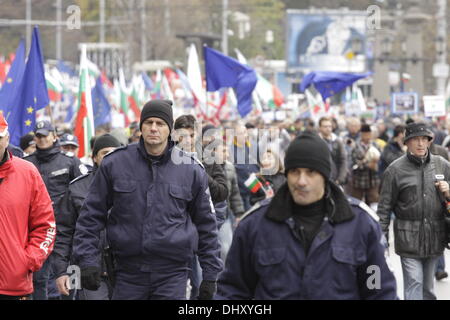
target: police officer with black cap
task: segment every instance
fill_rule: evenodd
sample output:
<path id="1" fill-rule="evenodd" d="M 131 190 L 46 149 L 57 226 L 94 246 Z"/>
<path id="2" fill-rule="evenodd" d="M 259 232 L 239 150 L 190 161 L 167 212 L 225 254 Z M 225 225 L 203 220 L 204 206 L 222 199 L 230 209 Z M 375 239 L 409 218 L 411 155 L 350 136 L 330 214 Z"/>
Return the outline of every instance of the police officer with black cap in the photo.
<path id="1" fill-rule="evenodd" d="M 445 209 L 444 202 L 450 200 L 449 182 L 450 178 L 450 163 L 440 156 L 433 155 L 429 149 L 434 135 L 424 123 L 409 123 L 406 128 L 404 143 L 407 147 L 407 153 L 391 163 L 384 173 L 377 213 L 379 215 L 382 228 L 387 238 L 389 231 L 391 212 L 395 214 L 394 226 L 395 252 L 400 256 L 402 265 L 404 284 L 404 300 L 432 300 L 436 299 L 434 292 L 434 279 L 435 269 L 438 258 L 443 252 L 446 244 L 445 233 Z"/>
<path id="2" fill-rule="evenodd" d="M 42 177 L 51 198 L 56 218 L 58 217 L 58 204 L 68 188 L 70 181 L 79 176 L 88 172 L 87 168 L 82 164 L 78 158 L 70 157 L 61 152 L 60 148 L 54 128 L 49 121 L 44 120 L 36 123 L 35 132 L 36 152 L 24 158 L 32 163 L 36 166 Z M 51 269 L 48 259 L 45 263 L 42 269 L 34 274 L 34 289 L 33 298 L 36 300 L 45 300 L 48 298 L 47 289 L 47 283 L 49 276 L 49 268 Z M 51 296 L 55 298 L 59 296 L 55 287 L 52 282 L 52 291 Z"/>
<path id="3" fill-rule="evenodd" d="M 68 133 L 64 133 L 60 138 L 59 145 L 60 143 L 61 149 L 66 155 L 67 155 L 71 157 L 75 157 L 77 156 L 79 147 L 78 138 L 72 134 Z"/>

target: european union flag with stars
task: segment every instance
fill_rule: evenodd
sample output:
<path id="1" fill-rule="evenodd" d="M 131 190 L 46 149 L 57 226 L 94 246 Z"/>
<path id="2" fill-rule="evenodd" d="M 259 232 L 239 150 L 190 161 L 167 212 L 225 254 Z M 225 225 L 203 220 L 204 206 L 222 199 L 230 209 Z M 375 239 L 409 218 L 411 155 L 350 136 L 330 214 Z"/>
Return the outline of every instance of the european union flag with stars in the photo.
<path id="1" fill-rule="evenodd" d="M 36 117 L 36 111 L 48 106 L 49 100 L 45 77 L 42 53 L 40 44 L 38 26 L 33 28 L 32 42 L 30 51 L 22 80 L 19 89 L 13 103 L 10 115 L 8 119 L 11 142 L 14 145 L 18 145 L 20 141 L 20 137 L 33 130 L 35 125 Z"/>
<path id="2" fill-rule="evenodd" d="M 0 113 L 1 111 L 8 122 L 9 117 L 12 105 L 17 96 L 17 92 L 20 87 L 25 68 L 25 46 L 23 38 L 20 42 L 15 54 L 15 57 L 4 83 L 1 88 L 0 93 Z"/>
<path id="3" fill-rule="evenodd" d="M 94 88 L 92 88 L 91 93 L 93 107 L 94 117 L 94 126 L 97 127 L 101 125 L 106 124 L 111 122 L 111 107 L 105 95 L 100 75 L 96 80 L 96 84 Z"/>

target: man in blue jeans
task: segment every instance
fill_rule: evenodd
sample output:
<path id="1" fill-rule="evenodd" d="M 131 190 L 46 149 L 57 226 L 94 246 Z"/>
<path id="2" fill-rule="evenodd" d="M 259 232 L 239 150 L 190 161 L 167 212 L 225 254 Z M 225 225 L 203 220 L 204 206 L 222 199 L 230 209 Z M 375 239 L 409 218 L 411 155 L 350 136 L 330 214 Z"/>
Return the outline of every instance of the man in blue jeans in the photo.
<path id="1" fill-rule="evenodd" d="M 392 163 L 384 173 L 377 212 L 379 216 L 382 229 L 387 237 L 389 230 L 391 211 L 395 214 L 394 228 L 395 246 L 395 251 L 401 258 L 404 283 L 404 300 L 425 300 L 436 299 L 434 292 L 434 276 L 438 259 L 443 253 L 445 245 L 445 226 L 443 201 L 450 198 L 449 186 L 450 174 L 450 163 L 443 158 L 432 154 L 429 150 L 433 135 L 424 123 L 410 123 L 406 128 L 404 142 L 407 147 L 407 153 Z"/>

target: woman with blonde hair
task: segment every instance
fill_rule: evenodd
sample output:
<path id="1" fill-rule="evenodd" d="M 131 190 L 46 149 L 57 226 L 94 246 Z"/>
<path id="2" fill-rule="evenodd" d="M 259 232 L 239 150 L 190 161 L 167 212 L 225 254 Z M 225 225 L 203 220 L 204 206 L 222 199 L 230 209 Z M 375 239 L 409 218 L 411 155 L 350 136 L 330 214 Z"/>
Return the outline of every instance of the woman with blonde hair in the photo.
<path id="1" fill-rule="evenodd" d="M 262 155 L 259 162 L 260 168 L 260 172 L 255 175 L 262 184 L 262 188 L 260 188 L 257 192 L 253 193 L 250 199 L 250 202 L 252 205 L 259 201 L 272 197 L 286 181 L 286 178 L 284 172 L 284 166 L 282 162 L 278 153 L 274 149 L 268 148 Z"/>

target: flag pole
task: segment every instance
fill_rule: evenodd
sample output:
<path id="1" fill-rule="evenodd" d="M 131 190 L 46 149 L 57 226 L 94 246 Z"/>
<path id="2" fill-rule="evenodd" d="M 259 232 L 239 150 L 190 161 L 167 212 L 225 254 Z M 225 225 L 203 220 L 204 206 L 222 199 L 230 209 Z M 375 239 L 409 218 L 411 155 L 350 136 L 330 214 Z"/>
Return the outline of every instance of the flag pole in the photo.
<path id="1" fill-rule="evenodd" d="M 50 104 L 46 106 L 46 108 L 50 118 L 50 122 L 53 124 L 55 124 L 53 120 L 54 120 L 53 117 L 52 110 Z"/>
<path id="2" fill-rule="evenodd" d="M 204 118 L 208 119 L 209 117 L 209 112 L 208 93 L 207 89 L 206 74 L 206 64 L 205 53 L 205 49 L 203 49 L 203 56 L 205 72 L 205 101 L 206 105 L 205 110 L 205 114 Z M 206 46 L 206 44 L 203 44 L 203 48 L 207 47 Z"/>

